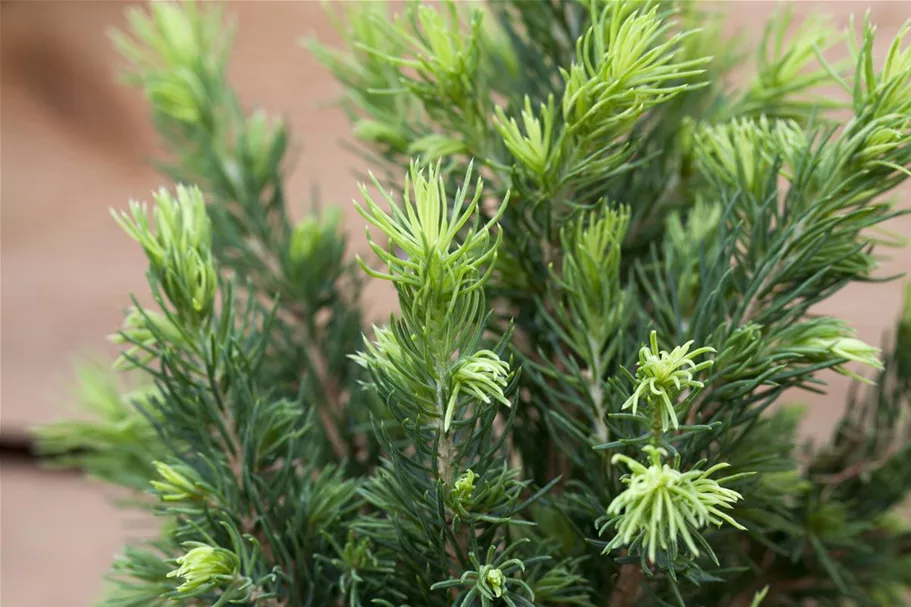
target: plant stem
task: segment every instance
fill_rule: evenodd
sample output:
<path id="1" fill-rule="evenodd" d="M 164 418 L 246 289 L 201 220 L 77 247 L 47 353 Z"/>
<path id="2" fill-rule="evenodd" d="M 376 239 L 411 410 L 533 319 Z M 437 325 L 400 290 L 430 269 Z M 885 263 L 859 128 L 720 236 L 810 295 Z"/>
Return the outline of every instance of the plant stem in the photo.
<path id="1" fill-rule="evenodd" d="M 661 415 L 661 409 L 657 406 L 652 405 L 652 444 L 656 447 L 660 445 L 661 440 L 663 433 Z"/>
<path id="2" fill-rule="evenodd" d="M 343 412 L 344 405 L 342 401 L 342 395 L 334 380 L 329 374 L 324 357 L 319 352 L 309 358 L 311 359 L 316 381 L 328 402 L 316 407 L 321 422 L 324 428 L 327 439 L 337 459 L 342 462 L 348 455 L 345 443 L 338 429 L 338 415 Z"/>
<path id="3" fill-rule="evenodd" d="M 453 483 L 453 460 L 455 449 L 451 434 L 444 430 L 446 411 L 446 403 L 443 392 L 443 379 L 447 370 L 444 365 L 438 365 L 438 377 L 436 381 L 436 402 L 440 416 L 438 424 L 439 439 L 437 450 L 437 473 L 439 478 L 444 484 L 444 490 L 451 490 Z M 464 552 L 463 540 L 465 531 L 464 527 L 457 532 L 455 541 L 446 542 L 446 551 L 449 557 L 456 563 L 459 559 L 459 552 Z M 453 601 L 457 600 L 458 592 L 456 588 L 450 588 L 450 594 Z M 457 570 L 450 568 L 450 574 L 455 575 Z M 450 521 L 444 521 L 447 525 Z"/>
<path id="4" fill-rule="evenodd" d="M 315 347 L 305 353 L 305 361 L 316 386 L 322 394 L 323 399 L 317 403 L 316 409 L 327 440 L 337 460 L 341 461 L 353 454 L 349 454 L 344 439 L 339 431 L 338 416 L 343 412 L 345 404 L 344 400 L 345 396 L 335 380 L 329 372 L 328 363 L 320 347 Z M 322 329 L 314 320 L 314 316 L 298 306 L 289 308 L 293 317 L 300 322 L 306 334 L 307 343 L 316 344 L 324 344 L 325 340 Z"/>
<path id="5" fill-rule="evenodd" d="M 604 392 L 601 383 L 602 372 L 600 355 L 595 340 L 590 337 L 587 342 L 592 353 L 592 359 L 590 369 L 590 377 L 588 383 L 588 391 L 595 410 L 595 428 L 596 434 L 600 442 L 604 443 L 608 442 L 608 429 L 604 421 L 605 412 L 604 409 Z"/>
<path id="6" fill-rule="evenodd" d="M 447 433 L 443 433 L 440 438 L 437 459 L 437 463 L 438 473 L 441 479 L 448 486 L 452 484 L 452 462 L 454 447 L 451 438 Z"/>
<path id="7" fill-rule="evenodd" d="M 261 598 L 259 595 L 264 593 L 257 589 L 250 595 L 249 602 L 258 607 L 282 607 L 287 604 L 285 600 L 281 600 L 276 597 Z"/>
<path id="8" fill-rule="evenodd" d="M 621 566 L 618 576 L 616 584 L 610 598 L 609 607 L 632 607 L 635 603 L 637 597 L 639 593 L 639 584 L 643 576 L 643 572 L 640 566 L 635 564 L 626 564 Z"/>
<path id="9" fill-rule="evenodd" d="M 452 462 L 454 451 L 454 447 L 451 435 L 444 430 L 444 422 L 446 410 L 446 404 L 443 397 L 443 391 L 442 372 L 436 383 L 436 398 L 438 409 L 440 413 L 439 428 L 440 435 L 437 453 L 437 471 L 440 479 L 449 487 L 452 483 Z"/>

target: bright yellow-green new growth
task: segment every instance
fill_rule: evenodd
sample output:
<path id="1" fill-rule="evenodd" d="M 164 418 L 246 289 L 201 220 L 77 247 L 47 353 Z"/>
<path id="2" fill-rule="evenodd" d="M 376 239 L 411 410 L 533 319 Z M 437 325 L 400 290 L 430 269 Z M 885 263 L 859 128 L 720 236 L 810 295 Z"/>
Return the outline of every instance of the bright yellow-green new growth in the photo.
<path id="1" fill-rule="evenodd" d="M 682 472 L 661 461 L 667 456 L 666 450 L 648 445 L 642 449 L 651 459 L 648 467 L 622 454 L 614 455 L 612 463 L 624 463 L 632 471 L 622 479 L 628 487 L 612 501 L 607 510 L 609 520 L 600 529 L 601 534 L 611 526 L 617 527 L 617 534 L 605 549 L 605 553 L 619 546 L 627 546 L 638 540 L 652 562 L 656 561 L 658 549 L 667 550 L 676 547 L 679 538 L 694 556 L 701 554 L 692 535 L 709 525 L 721 526 L 725 522 L 741 530 L 746 529 L 721 509 L 729 509 L 743 497 L 737 492 L 720 486 L 726 479 L 716 480 L 708 478 L 715 472 L 728 466 L 728 464 L 718 464 L 704 471 L 696 469 Z"/>
<path id="2" fill-rule="evenodd" d="M 691 341 L 670 351 L 658 350 L 657 331 L 652 331 L 650 337 L 650 346 L 641 347 L 636 377 L 637 385 L 633 393 L 622 406 L 624 410 L 630 407 L 636 413 L 640 399 L 645 399 L 654 407 L 660 408 L 660 414 L 662 431 L 666 431 L 671 427 L 677 429 L 679 425 L 674 400 L 682 390 L 703 387 L 703 383 L 694 378 L 695 374 L 712 366 L 713 361 L 709 360 L 697 364 L 693 361 L 699 355 L 716 352 L 714 348 L 708 347 L 699 348 L 690 352 Z"/>
<path id="3" fill-rule="evenodd" d="M 175 560 L 179 567 L 166 575 L 170 578 L 181 578 L 185 581 L 177 588 L 177 592 L 192 592 L 206 585 L 215 585 L 232 580 L 239 574 L 239 561 L 236 555 L 232 552 L 197 542 L 188 542 L 186 546 L 192 546 L 191 550 Z"/>

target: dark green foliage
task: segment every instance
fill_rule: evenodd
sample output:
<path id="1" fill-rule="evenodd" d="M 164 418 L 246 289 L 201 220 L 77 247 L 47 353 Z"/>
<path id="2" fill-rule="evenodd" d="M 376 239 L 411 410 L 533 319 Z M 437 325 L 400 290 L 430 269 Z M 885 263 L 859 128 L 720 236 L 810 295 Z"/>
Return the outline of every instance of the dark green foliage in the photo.
<path id="1" fill-rule="evenodd" d="M 191 4 L 160 4 L 131 18 L 132 38 L 117 38 L 173 157 L 166 169 L 181 186 L 156 193 L 153 226 L 139 204 L 117 219 L 149 255 L 149 283 L 158 309 L 133 308 L 115 341 L 126 346 L 116 366 L 137 370 L 153 387 L 122 397 L 102 375 L 84 382 L 95 423 L 62 422 L 39 431 L 47 455 L 140 493 L 138 501 L 165 521 L 159 540 L 128 550 L 113 570 L 114 588 L 105 606 L 201 605 L 435 607 L 440 606 L 905 605 L 911 578 L 911 526 L 897 514 L 911 487 L 911 308 L 907 309 L 883 357 L 839 319 L 816 315 L 814 306 L 854 282 L 878 281 L 878 249 L 897 243 L 880 226 L 902 212 L 886 196 L 911 175 L 911 54 L 900 31 L 883 62 L 873 61 L 874 29 L 868 21 L 841 34 L 817 18 L 793 28 L 787 11 L 772 19 L 754 59 L 722 36 L 722 19 L 698 4 L 663 1 L 492 0 L 488 3 L 407 4 L 394 17 L 384 3 L 342 4 L 344 49 L 309 46 L 345 87 L 342 103 L 373 176 L 356 207 L 368 223 L 372 258 L 348 265 L 337 212 L 325 211 L 291 223 L 283 190 L 283 162 L 290 137 L 282 121 L 243 109 L 224 78 L 229 39 L 218 12 Z M 798 445 L 799 409 L 788 404 L 794 389 L 824 392 L 827 372 L 870 383 L 854 393 L 833 437 L 822 446 Z M 394 284 L 400 309 L 365 339 L 359 302 L 359 272 Z M 731 88 L 726 76 L 738 68 L 753 69 L 743 88 Z M 846 45 L 850 59 L 834 64 L 826 53 Z"/>

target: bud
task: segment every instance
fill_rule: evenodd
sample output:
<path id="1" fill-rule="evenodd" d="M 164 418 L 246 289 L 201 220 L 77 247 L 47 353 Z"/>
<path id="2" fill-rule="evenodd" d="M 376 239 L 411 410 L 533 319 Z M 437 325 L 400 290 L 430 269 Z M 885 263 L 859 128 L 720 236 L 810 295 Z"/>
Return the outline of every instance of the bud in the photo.
<path id="1" fill-rule="evenodd" d="M 793 469 L 764 473 L 760 479 L 760 485 L 769 495 L 794 496 L 805 494 L 813 488 L 812 482 L 808 481 L 803 478 L 800 470 Z"/>
<path id="2" fill-rule="evenodd" d="M 450 11 L 449 24 L 436 7 L 426 6 L 418 6 L 417 11 L 417 21 L 421 24 L 423 48 L 416 49 L 418 56 L 423 59 L 419 63 L 426 71 L 424 75 L 427 80 L 434 81 L 451 97 L 458 98 L 462 96 L 465 83 L 473 79 L 478 67 L 479 53 L 478 44 L 481 33 L 482 18 L 478 11 L 474 12 L 471 23 L 471 32 L 467 37 L 461 30 L 461 24 L 455 11 Z"/>
<path id="3" fill-rule="evenodd" d="M 603 308 L 604 300 L 619 288 L 620 261 L 623 241 L 627 233 L 630 217 L 629 207 L 622 206 L 579 217 L 578 221 L 561 229 L 561 241 L 569 254 L 564 257 L 562 272 L 569 291 L 578 291 L 586 297 L 583 308 L 595 311 Z M 612 300 L 611 305 L 619 303 Z"/>
<path id="4" fill-rule="evenodd" d="M 879 357 L 881 351 L 878 347 L 871 346 L 858 339 L 849 337 L 843 337 L 841 338 L 826 340 L 818 340 L 818 343 L 823 344 L 834 354 L 846 359 L 863 364 L 875 369 L 880 370 L 884 369 Z"/>
<path id="5" fill-rule="evenodd" d="M 459 394 L 464 392 L 486 404 L 490 403 L 492 398 L 510 408 L 512 403 L 503 395 L 510 376 L 509 363 L 500 359 L 495 353 L 489 350 L 481 350 L 461 360 L 455 367 L 451 375 L 453 384 L 451 394 L 444 417 L 444 432 L 448 432 L 450 427 Z"/>
<path id="6" fill-rule="evenodd" d="M 462 516 L 467 516 L 471 505 L 471 500 L 475 487 L 474 483 L 477 477 L 475 473 L 469 469 L 456 480 L 452 489 L 449 502 L 453 510 Z"/>
<path id="7" fill-rule="evenodd" d="M 165 281 L 166 289 L 172 302 L 177 307 L 179 315 L 195 317 L 198 325 L 204 319 L 209 317 L 213 311 L 218 282 L 217 274 L 209 251 L 203 252 L 190 248 L 180 259 L 174 260 L 173 268 L 178 272 L 175 280 L 168 285 L 167 274 Z M 178 294 L 185 285 L 189 289 L 188 298 L 182 301 Z"/>
<path id="8" fill-rule="evenodd" d="M 421 156 L 423 160 L 428 162 L 448 157 L 467 153 L 469 149 L 467 145 L 463 139 L 451 137 L 441 134 L 431 134 L 413 141 L 407 148 L 407 153 L 412 156 Z"/>
<path id="9" fill-rule="evenodd" d="M 200 500 L 203 496 L 200 484 L 193 470 L 185 466 L 173 466 L 158 462 L 152 462 L 163 481 L 154 480 L 150 482 L 164 502 L 182 502 Z"/>
<path id="10" fill-rule="evenodd" d="M 708 203 L 700 197 L 689 211 L 685 223 L 679 211 L 671 213 L 666 223 L 669 241 L 680 257 L 687 258 L 692 256 L 694 265 L 698 264 L 698 253 L 700 248 L 717 230 L 722 217 L 722 206 L 717 203 Z"/>
<path id="11" fill-rule="evenodd" d="M 433 313 L 448 314 L 454 291 L 467 294 L 479 289 L 490 276 L 499 241 L 490 243 L 490 232 L 505 211 L 506 198 L 486 224 L 469 220 L 478 209 L 483 192 L 483 182 L 478 178 L 473 198 L 468 199 L 468 191 L 472 184 L 473 164 L 469 163 L 462 186 L 457 189 L 453 201 L 447 198 L 447 178 L 443 172 L 442 163 L 422 168 L 418 162 L 412 162 L 406 179 L 401 203 L 397 203 L 374 176 L 373 183 L 392 206 L 391 213 L 386 212 L 371 198 L 364 184 L 359 187 L 366 205 L 355 203 L 357 211 L 371 224 L 381 230 L 388 239 L 388 246 L 374 242 L 368 227 L 367 237 L 370 247 L 387 268 L 384 272 L 372 269 L 358 257 L 362 269 L 371 276 L 396 283 L 397 287 L 409 290 L 414 297 L 424 284 L 433 284 L 433 289 L 423 289 L 422 299 L 428 297 L 433 301 L 425 303 L 436 308 Z"/>
<path id="12" fill-rule="evenodd" d="M 719 240 L 717 232 L 722 216 L 722 205 L 715 203 L 706 203 L 702 197 L 698 197 L 695 204 L 684 213 L 675 211 L 671 212 L 665 223 L 667 236 L 665 245 L 668 249 L 674 265 L 674 272 L 677 276 L 677 295 L 679 299 L 679 308 L 684 317 L 691 317 L 694 312 L 694 307 L 700 292 L 700 258 L 704 255 L 711 260 Z"/>
<path id="13" fill-rule="evenodd" d="M 681 155 L 685 158 L 689 158 L 693 152 L 694 144 L 694 139 L 697 132 L 697 123 L 691 116 L 684 116 L 681 121 L 677 129 L 675 140 Z"/>
<path id="14" fill-rule="evenodd" d="M 193 548 L 188 552 L 175 560 L 178 568 L 167 574 L 168 578 L 183 578 L 184 582 L 175 590 L 182 593 L 188 593 L 207 587 L 217 586 L 236 581 L 239 574 L 239 560 L 233 552 L 221 548 L 217 548 L 197 542 L 186 542 L 185 546 Z"/>
<path id="15" fill-rule="evenodd" d="M 869 22 L 869 13 L 865 19 L 863 30 L 862 59 L 866 64 L 863 86 L 857 88 L 855 92 L 855 105 L 861 100 L 866 107 L 873 109 L 873 115 L 877 118 L 899 118 L 902 128 L 906 129 L 908 124 L 906 119 L 911 105 L 911 47 L 905 42 L 905 38 L 911 30 L 911 22 L 904 23 L 893 39 L 881 70 L 877 73 L 873 68 L 873 41 L 876 28 Z"/>
<path id="16" fill-rule="evenodd" d="M 623 462 L 632 472 L 621 479 L 628 487 L 612 501 L 607 510 L 608 521 L 598 531 L 601 535 L 611 526 L 616 526 L 617 534 L 604 549 L 605 554 L 618 547 L 637 543 L 647 550 L 648 559 L 654 563 L 657 558 L 657 549 L 676 551 L 680 537 L 693 556 L 698 556 L 700 552 L 692 536 L 708 525 L 720 526 L 725 522 L 741 530 L 746 529 L 720 509 L 729 509 L 743 497 L 738 492 L 720 486 L 728 479 L 716 480 L 709 478 L 715 471 L 725 468 L 729 464 L 718 464 L 705 471 L 696 469 L 683 473 L 661 461 L 668 453 L 663 449 L 649 445 L 643 448 L 650 460 L 648 467 L 622 454 L 614 455 L 612 463 Z"/>
<path id="17" fill-rule="evenodd" d="M 858 137 L 854 139 L 860 145 L 857 154 L 857 160 L 860 166 L 866 168 L 871 168 L 880 163 L 890 159 L 890 155 L 908 144 L 909 136 L 903 129 L 883 126 L 881 127 L 872 127 L 869 135 L 864 138 Z"/>
<path id="18" fill-rule="evenodd" d="M 590 78 L 583 65 L 574 62 L 567 71 L 560 67 L 561 74 L 565 82 L 562 100 L 562 109 L 564 121 L 572 128 L 586 119 L 594 104 L 594 100 L 591 91 L 592 86 Z"/>
<path id="19" fill-rule="evenodd" d="M 342 554 L 344 562 L 355 572 L 370 566 L 376 566 L 378 560 L 372 551 L 373 546 L 369 537 L 364 537 L 358 538 L 353 531 L 349 531 L 346 543 L 343 548 Z"/>
<path id="20" fill-rule="evenodd" d="M 199 31 L 194 22 L 195 11 L 175 3 L 161 2 L 153 5 L 152 14 L 158 29 L 160 47 L 161 51 L 170 64 L 177 66 L 189 66 L 199 58 L 202 48 L 197 37 Z"/>
<path id="21" fill-rule="evenodd" d="M 555 114 L 553 95 L 549 97 L 547 105 L 541 104 L 537 117 L 533 110 L 530 98 L 526 95 L 524 108 L 521 114 L 524 131 L 519 126 L 515 118 L 507 118 L 500 106 L 495 109 L 495 125 L 510 153 L 534 176 L 541 182 L 548 176 L 552 168 L 552 139 Z"/>
<path id="22" fill-rule="evenodd" d="M 777 120 L 772 125 L 771 131 L 775 147 L 774 152 L 770 151 L 766 152 L 779 156 L 785 165 L 783 169 L 787 178 L 792 181 L 794 171 L 805 159 L 809 145 L 809 140 L 803 128 L 796 122 L 792 120 Z M 766 118 L 762 117 L 759 122 L 766 128 L 768 123 Z"/>
<path id="23" fill-rule="evenodd" d="M 620 409 L 631 408 L 634 415 L 636 413 L 639 400 L 644 397 L 652 406 L 658 408 L 663 432 L 667 431 L 669 427 L 678 428 L 678 423 L 674 400 L 683 390 L 704 387 L 703 383 L 693 378 L 695 374 L 712 366 L 714 361 L 709 360 L 698 363 L 694 362 L 695 357 L 703 354 L 716 352 L 714 348 L 704 347 L 689 352 L 693 340 L 675 348 L 670 352 L 658 349 L 657 332 L 652 330 L 650 337 L 651 348 L 645 346 L 640 350 L 639 363 L 636 374 L 637 385 L 633 393 Z"/>
<path id="24" fill-rule="evenodd" d="M 484 578 L 485 583 L 496 598 L 501 597 L 506 587 L 505 577 L 499 568 L 490 568 L 487 572 Z"/>
<path id="25" fill-rule="evenodd" d="M 184 335 L 180 328 L 176 325 L 166 316 L 150 310 L 141 309 L 133 307 L 125 319 L 121 331 L 109 338 L 112 343 L 119 345 L 129 345 L 128 349 L 120 355 L 113 365 L 115 369 L 123 371 L 132 369 L 137 365 L 143 365 L 155 358 L 155 353 L 168 346 L 179 346 L 185 342 Z"/>
<path id="26" fill-rule="evenodd" d="M 474 482 L 477 476 L 473 471 L 469 469 L 459 477 L 455 483 L 452 494 L 460 501 L 470 498 L 474 490 Z"/>
<path id="27" fill-rule="evenodd" d="M 750 375 L 754 372 L 757 358 L 761 356 L 764 346 L 762 331 L 762 326 L 751 322 L 738 328 L 726 339 L 719 355 L 715 360 L 716 368 L 723 372 L 728 379 Z"/>
<path id="28" fill-rule="evenodd" d="M 405 150 L 408 146 L 407 135 L 402 128 L 398 125 L 387 123 L 383 123 L 371 120 L 359 120 L 354 127 L 353 132 L 356 139 L 366 142 L 387 144 L 398 150 Z"/>
<path id="29" fill-rule="evenodd" d="M 201 191 L 197 187 L 178 185 L 175 196 L 163 188 L 154 194 L 155 206 L 153 211 L 154 229 L 146 217 L 146 206 L 134 201 L 130 203 L 130 213 L 114 213 L 114 218 L 123 229 L 143 247 L 149 261 L 151 273 L 159 280 L 166 295 L 175 308 L 177 316 L 194 328 L 206 320 L 214 309 L 218 278 L 211 251 L 212 238 L 211 225 Z"/>
<path id="30" fill-rule="evenodd" d="M 393 330 L 387 328 L 374 326 L 375 341 L 371 342 L 365 338 L 365 352 L 358 353 L 350 356 L 353 360 L 365 369 L 376 368 L 393 373 L 404 361 L 404 355 Z"/>
<path id="31" fill-rule="evenodd" d="M 307 216 L 296 225 L 292 234 L 289 250 L 289 255 L 293 264 L 300 266 L 314 260 L 321 251 L 327 251 L 327 245 L 331 244 L 337 237 L 342 215 L 339 207 L 330 207 L 325 210 L 322 218 L 312 215 Z"/>
<path id="32" fill-rule="evenodd" d="M 434 584 L 431 589 L 449 588 L 459 585 L 470 585 L 471 589 L 467 592 L 468 601 L 473 597 L 479 598 L 482 605 L 491 605 L 494 599 L 503 597 L 509 605 L 515 604 L 507 594 L 509 584 L 513 584 L 523 590 L 533 602 L 535 593 L 529 585 L 519 577 L 508 577 L 510 573 L 517 570 L 524 572 L 526 568 L 525 562 L 518 558 L 503 560 L 496 558 L 497 544 L 492 544 L 488 547 L 485 564 L 482 564 L 475 552 L 469 552 L 468 557 L 474 569 L 464 572 L 461 577 Z M 531 542 L 530 538 L 524 538 L 523 542 Z M 523 600 L 522 604 L 532 604 L 527 600 Z"/>
<path id="33" fill-rule="evenodd" d="M 255 180 L 260 188 L 271 178 L 278 169 L 287 145 L 287 137 L 285 124 L 280 119 L 271 116 L 261 109 L 257 109 L 247 118 L 242 141 L 243 150 L 248 159 Z"/>
<path id="34" fill-rule="evenodd" d="M 688 33 L 665 38 L 668 26 L 656 7 L 643 7 L 638 3 L 613 2 L 603 4 L 600 14 L 593 13 L 590 27 L 577 44 L 577 56 L 569 71 L 561 69 L 565 84 L 563 99 L 564 119 L 571 133 L 593 138 L 625 132 L 651 107 L 664 102 L 688 88 L 687 79 L 702 73 L 709 57 L 687 58 L 679 52 L 679 44 Z"/>
<path id="35" fill-rule="evenodd" d="M 148 83 L 146 90 L 147 97 L 156 110 L 178 121 L 192 124 L 199 122 L 201 118 L 200 107 L 204 93 L 201 89 L 201 85 L 192 73 L 175 73 L 163 75 Z"/>
<path id="36" fill-rule="evenodd" d="M 745 118 L 721 124 L 705 126 L 698 130 L 695 137 L 695 148 L 696 156 L 706 173 L 722 178 L 732 187 L 741 187 L 747 192 L 761 199 L 767 176 L 768 169 L 772 166 L 773 158 L 763 150 L 769 146 L 771 139 L 767 123 Z"/>
<path id="37" fill-rule="evenodd" d="M 883 365 L 880 359 L 880 349 L 869 345 L 854 337 L 854 332 L 846 323 L 833 318 L 826 317 L 798 325 L 787 335 L 782 340 L 784 348 L 790 347 L 813 362 L 825 362 L 837 358 L 862 364 L 877 370 L 883 370 Z M 841 363 L 832 368 L 840 374 L 855 378 L 866 383 L 870 381 L 850 371 Z"/>
<path id="38" fill-rule="evenodd" d="M 120 32 L 113 34 L 118 51 L 132 63 L 131 79 L 142 87 L 156 111 L 180 122 L 194 124 L 202 121 L 202 112 L 208 111 L 207 95 L 202 83 L 220 70 L 225 56 L 223 52 L 228 39 L 219 11 L 207 8 L 200 11 L 194 3 L 153 2 L 147 11 L 135 9 L 129 12 L 129 36 Z"/>

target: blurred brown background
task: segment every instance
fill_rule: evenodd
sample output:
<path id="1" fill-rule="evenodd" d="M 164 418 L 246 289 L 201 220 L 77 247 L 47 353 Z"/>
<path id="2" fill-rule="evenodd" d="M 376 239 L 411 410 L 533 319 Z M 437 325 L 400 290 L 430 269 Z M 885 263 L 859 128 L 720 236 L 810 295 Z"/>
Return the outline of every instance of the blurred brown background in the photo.
<path id="1" fill-rule="evenodd" d="M 143 255 L 111 220 L 107 209 L 124 207 L 130 198 L 147 199 L 165 180 L 147 167 L 146 158 L 157 150 L 141 96 L 115 83 L 119 63 L 105 34 L 110 27 L 122 27 L 127 1 L 28 1 L 0 3 L 0 74 L 0 117 L 2 233 L 2 413 L 0 431 L 4 437 L 21 436 L 30 426 L 72 413 L 68 389 L 75 356 L 110 354 L 104 337 L 118 327 L 130 292 L 144 293 Z M 90 606 L 100 596 L 103 573 L 123 542 L 145 530 L 147 523 L 115 511 L 105 490 L 68 475 L 42 471 L 7 459 L 2 462 L 0 603 L 7 607 Z M 327 41 L 336 39 L 319 3 L 312 1 L 260 1 L 229 2 L 226 8 L 239 25 L 231 75 L 244 100 L 287 116 L 295 131 L 298 161 L 288 188 L 299 209 L 306 205 L 312 183 L 319 182 L 323 200 L 345 207 L 355 249 L 363 249 L 361 226 L 349 203 L 357 188 L 350 171 L 356 160 L 339 145 L 348 128 L 340 112 L 324 107 L 340 90 L 299 44 L 300 37 L 314 32 Z M 901 301 L 900 284 L 855 286 L 825 305 L 825 311 L 849 319 L 865 340 L 876 343 L 892 325 Z M 911 16 L 911 1 L 798 3 L 798 14 L 819 10 L 831 14 L 839 25 L 868 8 L 879 27 L 880 55 L 902 22 Z M 771 2 L 729 2 L 732 26 L 755 38 L 775 4 Z M 830 399 L 806 399 L 813 404 L 806 431 L 818 436 L 827 430 L 840 409 L 846 382 L 837 378 Z M 911 268 L 911 250 L 898 251 L 882 271 L 890 273 Z M 375 313 L 393 305 L 389 293 L 381 287 L 367 296 Z M 911 222 L 906 219 L 890 226 L 896 231 L 911 236 Z"/>

